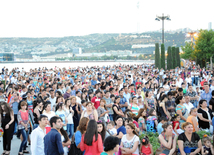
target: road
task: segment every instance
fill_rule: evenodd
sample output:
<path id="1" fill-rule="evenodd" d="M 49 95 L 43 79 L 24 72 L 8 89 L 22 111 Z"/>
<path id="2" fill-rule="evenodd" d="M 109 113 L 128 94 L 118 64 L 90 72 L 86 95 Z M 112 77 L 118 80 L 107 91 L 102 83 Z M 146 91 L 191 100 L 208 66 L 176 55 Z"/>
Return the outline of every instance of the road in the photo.
<path id="1" fill-rule="evenodd" d="M 18 155 L 19 149 L 21 144 L 21 140 L 16 137 L 16 136 L 15 134 L 11 143 L 11 150 L 10 155 Z M 1 141 L 0 144 L 0 154 L 2 154 L 3 150 L 3 140 L 1 136 L 0 141 Z M 27 149 L 27 151 L 30 151 L 30 146 L 28 146 Z M 25 155 L 27 155 L 26 153 Z"/>

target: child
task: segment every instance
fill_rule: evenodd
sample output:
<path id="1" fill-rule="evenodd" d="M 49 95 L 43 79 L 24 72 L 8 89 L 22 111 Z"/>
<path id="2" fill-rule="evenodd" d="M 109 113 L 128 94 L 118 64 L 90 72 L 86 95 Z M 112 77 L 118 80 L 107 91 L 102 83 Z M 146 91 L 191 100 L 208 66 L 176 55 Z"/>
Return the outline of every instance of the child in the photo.
<path id="1" fill-rule="evenodd" d="M 180 122 L 180 116 L 178 114 L 174 114 L 173 118 L 172 116 L 173 129 L 177 136 L 185 131 L 181 130 L 183 129 L 180 129 L 180 125 L 179 120 Z"/>
<path id="2" fill-rule="evenodd" d="M 107 126 L 107 129 L 109 133 L 113 136 L 116 136 L 117 135 L 117 131 L 114 127 L 115 125 L 114 121 L 110 121 Z"/>
<path id="3" fill-rule="evenodd" d="M 154 133 L 158 130 L 156 130 L 158 123 L 157 119 L 157 115 L 155 109 L 153 109 L 153 108 L 149 110 L 148 115 L 149 115 L 147 119 L 146 118 L 146 122 L 147 132 L 154 132 Z"/>
<path id="4" fill-rule="evenodd" d="M 158 134 L 161 134 L 163 131 L 162 125 L 168 121 L 169 120 L 165 117 L 164 116 L 160 117 L 160 122 L 158 123 L 157 130 Z"/>
<path id="5" fill-rule="evenodd" d="M 140 147 L 141 155 L 153 155 L 153 151 L 152 146 L 149 141 L 149 138 L 146 136 L 142 139 Z"/>
<path id="6" fill-rule="evenodd" d="M 203 147 L 202 145 L 202 155 L 213 155 L 214 154 L 214 150 L 212 144 L 211 143 L 211 139 L 206 135 L 204 135 L 202 141 L 204 145 Z"/>

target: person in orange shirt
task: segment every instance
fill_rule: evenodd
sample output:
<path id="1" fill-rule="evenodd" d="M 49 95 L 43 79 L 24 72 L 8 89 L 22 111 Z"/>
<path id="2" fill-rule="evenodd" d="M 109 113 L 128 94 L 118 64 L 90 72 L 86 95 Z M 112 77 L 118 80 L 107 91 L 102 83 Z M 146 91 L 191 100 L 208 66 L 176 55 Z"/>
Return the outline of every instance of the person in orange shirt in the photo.
<path id="1" fill-rule="evenodd" d="M 190 111 L 190 114 L 187 119 L 186 122 L 190 122 L 193 126 L 193 132 L 195 132 L 199 131 L 197 117 L 196 119 L 197 115 L 197 108 L 193 107 Z"/>

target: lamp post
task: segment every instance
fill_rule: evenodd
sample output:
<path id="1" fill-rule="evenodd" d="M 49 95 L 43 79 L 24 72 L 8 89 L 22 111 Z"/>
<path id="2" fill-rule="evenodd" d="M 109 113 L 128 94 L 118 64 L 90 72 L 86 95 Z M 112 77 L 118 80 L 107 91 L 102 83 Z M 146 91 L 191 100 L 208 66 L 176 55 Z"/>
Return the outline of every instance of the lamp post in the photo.
<path id="1" fill-rule="evenodd" d="M 164 20 L 170 20 L 171 21 L 169 14 L 168 16 L 164 16 L 164 14 L 161 15 L 163 16 L 156 16 L 156 19 L 154 19 L 158 21 L 162 20 L 162 44 L 164 44 Z"/>
<path id="2" fill-rule="evenodd" d="M 197 32 L 189 32 L 188 34 L 187 32 L 187 37 L 191 37 L 191 42 L 193 47 L 193 36 L 197 36 Z"/>

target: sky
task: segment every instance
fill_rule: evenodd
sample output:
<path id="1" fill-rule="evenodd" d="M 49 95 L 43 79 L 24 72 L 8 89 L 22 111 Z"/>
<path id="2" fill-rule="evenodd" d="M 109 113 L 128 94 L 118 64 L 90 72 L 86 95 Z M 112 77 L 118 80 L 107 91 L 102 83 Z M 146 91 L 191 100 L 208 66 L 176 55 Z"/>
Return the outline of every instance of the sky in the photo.
<path id="1" fill-rule="evenodd" d="M 162 28 L 162 23 L 155 20 L 156 15 L 170 15 L 171 21 L 165 21 L 165 30 L 174 30 L 187 27 L 194 30 L 204 29 L 208 29 L 208 23 L 212 22 L 214 28 L 214 20 L 213 9 L 214 1 L 210 0 L 200 1 L 202 0 L 0 0 L 0 38 L 5 37 L 56 37 L 73 36 L 86 35 L 94 33 L 134 33 L 138 31 L 142 32 L 158 30 Z M 138 22 L 141 28 L 137 29 Z M 137 9 L 137 4 L 139 2 L 139 9 Z"/>

